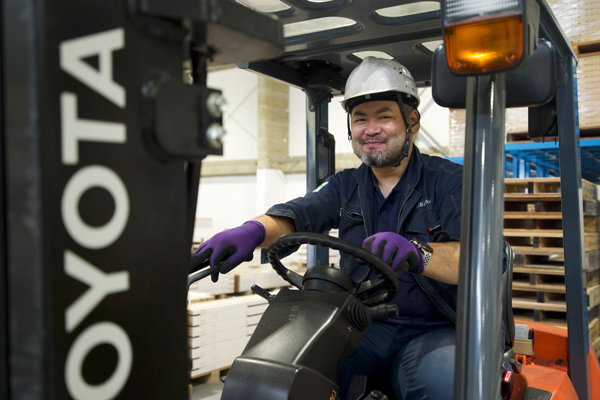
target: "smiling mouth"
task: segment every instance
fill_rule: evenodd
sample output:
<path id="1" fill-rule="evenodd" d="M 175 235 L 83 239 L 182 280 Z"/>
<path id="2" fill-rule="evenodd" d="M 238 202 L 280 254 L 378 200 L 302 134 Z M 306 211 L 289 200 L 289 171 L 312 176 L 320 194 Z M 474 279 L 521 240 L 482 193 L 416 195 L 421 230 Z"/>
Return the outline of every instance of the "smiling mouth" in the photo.
<path id="1" fill-rule="evenodd" d="M 371 141 L 363 144 L 363 146 L 370 147 L 368 146 L 374 147 L 378 147 L 382 145 L 385 145 L 385 142 L 375 141 Z"/>

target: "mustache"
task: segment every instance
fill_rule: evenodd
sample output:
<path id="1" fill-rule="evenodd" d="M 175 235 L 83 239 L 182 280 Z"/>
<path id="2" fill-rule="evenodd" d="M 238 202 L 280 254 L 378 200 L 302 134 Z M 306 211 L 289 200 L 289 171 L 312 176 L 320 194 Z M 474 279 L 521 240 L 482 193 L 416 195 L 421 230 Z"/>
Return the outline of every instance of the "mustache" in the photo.
<path id="1" fill-rule="evenodd" d="M 359 140 L 359 143 L 362 145 L 372 142 L 376 142 L 387 143 L 388 141 L 388 139 L 384 137 L 380 136 L 373 136 L 365 138 Z"/>

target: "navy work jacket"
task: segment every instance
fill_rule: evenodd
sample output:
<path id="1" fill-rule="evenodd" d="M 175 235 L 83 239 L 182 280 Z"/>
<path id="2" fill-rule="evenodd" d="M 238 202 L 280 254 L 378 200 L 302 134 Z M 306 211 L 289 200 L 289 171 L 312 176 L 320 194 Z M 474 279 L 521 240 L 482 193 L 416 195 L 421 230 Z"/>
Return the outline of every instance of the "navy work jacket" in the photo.
<path id="1" fill-rule="evenodd" d="M 330 177 L 325 184 L 302 197 L 272 207 L 267 211 L 266 215 L 287 217 L 294 220 L 296 232 L 323 232 L 339 228 L 339 237 L 360 246 L 366 238 L 376 233 L 376 202 L 374 194 L 371 168 L 363 164 L 358 169 L 346 169 Z M 438 157 L 421 154 L 415 145 L 406 172 L 406 186 L 403 191 L 404 197 L 398 218 L 397 233 L 408 239 L 416 238 L 425 242 L 459 240 L 461 229 L 462 166 Z M 416 281 L 448 319 L 456 324 L 457 286 L 437 281 L 421 275 L 413 274 Z M 370 270 L 366 265 L 358 263 L 356 258 L 340 252 L 340 269 L 352 277 L 355 282 L 361 282 L 367 278 Z M 279 254 L 281 258 L 297 249 L 293 248 Z"/>

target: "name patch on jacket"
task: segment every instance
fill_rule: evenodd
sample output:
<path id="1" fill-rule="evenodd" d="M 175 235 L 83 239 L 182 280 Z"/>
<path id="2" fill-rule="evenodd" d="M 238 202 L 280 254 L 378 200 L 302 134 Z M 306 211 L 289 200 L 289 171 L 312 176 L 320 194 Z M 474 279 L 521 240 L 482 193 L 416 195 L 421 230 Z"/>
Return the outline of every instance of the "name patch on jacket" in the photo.
<path id="1" fill-rule="evenodd" d="M 425 200 L 420 202 L 419 202 L 416 208 L 423 207 L 429 205 L 431 202 L 431 200 Z"/>

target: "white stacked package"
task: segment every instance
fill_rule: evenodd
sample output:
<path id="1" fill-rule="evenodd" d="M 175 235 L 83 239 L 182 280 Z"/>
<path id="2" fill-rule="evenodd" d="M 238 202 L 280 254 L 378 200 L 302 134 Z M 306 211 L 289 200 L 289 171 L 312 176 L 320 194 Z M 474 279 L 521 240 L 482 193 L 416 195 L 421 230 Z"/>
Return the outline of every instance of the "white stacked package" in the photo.
<path id="1" fill-rule="evenodd" d="M 212 280 L 208 277 L 201 280 L 193 283 L 190 287 L 190 291 L 203 293 L 215 295 L 224 294 L 230 294 L 234 293 L 235 283 L 235 279 L 233 274 L 220 274 L 217 282 L 212 282 Z"/>
<path id="2" fill-rule="evenodd" d="M 268 305 L 267 301 L 256 295 L 250 295 L 197 303 L 188 305 L 188 340 L 192 362 L 191 377 L 194 378 L 211 372 L 229 367 L 242 352 Z"/>

